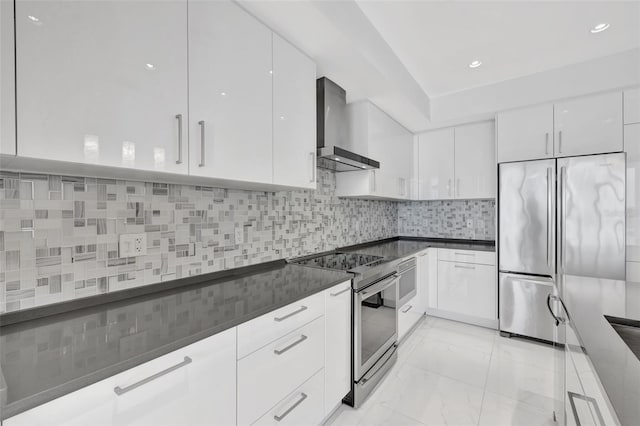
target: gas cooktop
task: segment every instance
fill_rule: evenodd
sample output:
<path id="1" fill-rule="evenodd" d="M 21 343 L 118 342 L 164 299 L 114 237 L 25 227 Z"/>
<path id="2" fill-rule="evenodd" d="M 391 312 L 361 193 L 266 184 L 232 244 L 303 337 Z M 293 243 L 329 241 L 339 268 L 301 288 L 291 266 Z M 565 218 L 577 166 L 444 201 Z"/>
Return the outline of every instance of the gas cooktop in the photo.
<path id="1" fill-rule="evenodd" d="M 349 271 L 359 267 L 366 266 L 374 267 L 384 262 L 384 257 L 365 254 L 351 253 L 333 253 L 325 255 L 319 256 L 298 261 L 295 262 L 302 265 Z"/>

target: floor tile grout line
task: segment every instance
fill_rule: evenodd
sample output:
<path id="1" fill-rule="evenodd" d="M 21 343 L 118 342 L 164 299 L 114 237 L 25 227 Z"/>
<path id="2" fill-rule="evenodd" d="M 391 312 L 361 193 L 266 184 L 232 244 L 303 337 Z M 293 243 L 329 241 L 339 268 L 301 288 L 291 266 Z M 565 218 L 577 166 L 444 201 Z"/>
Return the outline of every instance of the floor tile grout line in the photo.
<path id="1" fill-rule="evenodd" d="M 494 334 L 493 338 L 493 342 L 490 356 L 485 379 L 484 386 L 481 403 L 480 405 L 480 409 L 478 417 L 477 424 L 479 426 L 481 421 L 484 408 L 485 396 L 486 396 L 488 380 L 491 368 L 491 364 L 493 357 L 494 350 L 496 343 L 495 339 L 496 335 Z"/>

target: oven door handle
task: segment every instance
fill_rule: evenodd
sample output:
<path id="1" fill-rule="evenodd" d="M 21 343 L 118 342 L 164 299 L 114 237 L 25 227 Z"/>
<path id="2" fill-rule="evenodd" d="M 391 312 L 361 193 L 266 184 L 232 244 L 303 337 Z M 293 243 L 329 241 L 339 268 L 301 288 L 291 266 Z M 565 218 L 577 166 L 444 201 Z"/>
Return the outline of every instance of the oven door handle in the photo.
<path id="1" fill-rule="evenodd" d="M 394 284 L 400 277 L 399 275 L 395 274 L 390 277 L 371 286 L 367 288 L 358 294 L 363 300 L 367 295 L 377 293 L 386 289 Z"/>

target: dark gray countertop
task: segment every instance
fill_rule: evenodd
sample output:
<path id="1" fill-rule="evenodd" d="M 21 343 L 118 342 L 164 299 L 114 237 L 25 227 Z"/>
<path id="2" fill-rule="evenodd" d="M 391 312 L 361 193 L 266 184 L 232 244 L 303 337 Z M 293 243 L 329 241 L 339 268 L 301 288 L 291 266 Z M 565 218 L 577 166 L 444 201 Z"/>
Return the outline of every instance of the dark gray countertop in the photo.
<path id="1" fill-rule="evenodd" d="M 574 329 L 578 335 L 580 342 L 590 359 L 621 423 L 625 425 L 637 425 L 640 421 L 640 361 L 619 336 L 605 317 L 605 315 L 640 321 L 640 283 L 572 276 L 565 276 L 562 285 L 562 295 Z"/>
<path id="2" fill-rule="evenodd" d="M 350 274 L 282 263 L 269 270 L 264 270 L 245 276 L 228 277 L 129 299 L 86 308 L 70 312 L 0 327 L 0 385 L 1 411 L 3 419 L 93 383 L 284 306 L 352 278 Z"/>
<path id="3" fill-rule="evenodd" d="M 347 247 L 342 250 L 393 258 L 401 259 L 408 257 L 428 248 L 442 248 L 460 250 L 465 250 L 488 251 L 495 252 L 495 245 L 493 241 L 472 241 L 441 239 L 434 239 L 411 237 L 399 237 L 391 239 L 383 240 L 376 242 Z"/>

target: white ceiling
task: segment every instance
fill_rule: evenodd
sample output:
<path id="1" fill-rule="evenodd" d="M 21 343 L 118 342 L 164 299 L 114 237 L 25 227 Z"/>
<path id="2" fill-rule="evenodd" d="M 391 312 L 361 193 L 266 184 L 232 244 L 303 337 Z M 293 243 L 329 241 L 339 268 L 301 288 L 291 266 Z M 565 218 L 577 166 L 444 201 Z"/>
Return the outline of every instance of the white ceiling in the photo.
<path id="1" fill-rule="evenodd" d="M 359 6 L 428 95 L 434 97 L 487 85 L 640 47 L 640 1 L 406 1 L 402 0 L 388 1 L 356 0 Z M 590 29 L 600 22 L 607 22 L 612 26 L 603 33 L 591 34 Z M 469 68 L 468 64 L 478 58 L 484 65 L 474 69 Z"/>
<path id="2" fill-rule="evenodd" d="M 413 132 L 439 125 L 436 121 L 451 120 L 464 121 L 464 115 L 455 113 L 459 110 L 475 119 L 489 116 L 503 105 L 511 107 L 537 102 L 546 101 L 557 89 L 569 85 L 576 70 L 599 67 L 579 89 L 564 91 L 563 96 L 575 96 L 591 87 L 595 91 L 626 84 L 640 84 L 640 11 L 640 1 L 575 1 L 474 0 L 470 1 L 432 0 L 239 0 L 244 7 L 314 59 L 318 66 L 318 76 L 327 76 L 346 89 L 348 102 L 369 99 Z M 611 75 L 619 76 L 615 82 L 606 82 L 608 57 L 621 52 L 626 57 L 610 63 L 620 69 L 612 70 Z M 599 34 L 591 34 L 588 29 L 601 22 L 608 22 L 612 27 Z M 482 96 L 482 108 L 469 108 L 469 103 L 475 103 L 474 93 Z M 530 85 L 533 80 L 547 91 L 544 96 L 529 96 L 541 92 Z M 483 61 L 482 67 L 471 69 L 467 65 L 475 58 Z M 495 96 L 496 101 L 488 105 L 485 98 Z"/>

